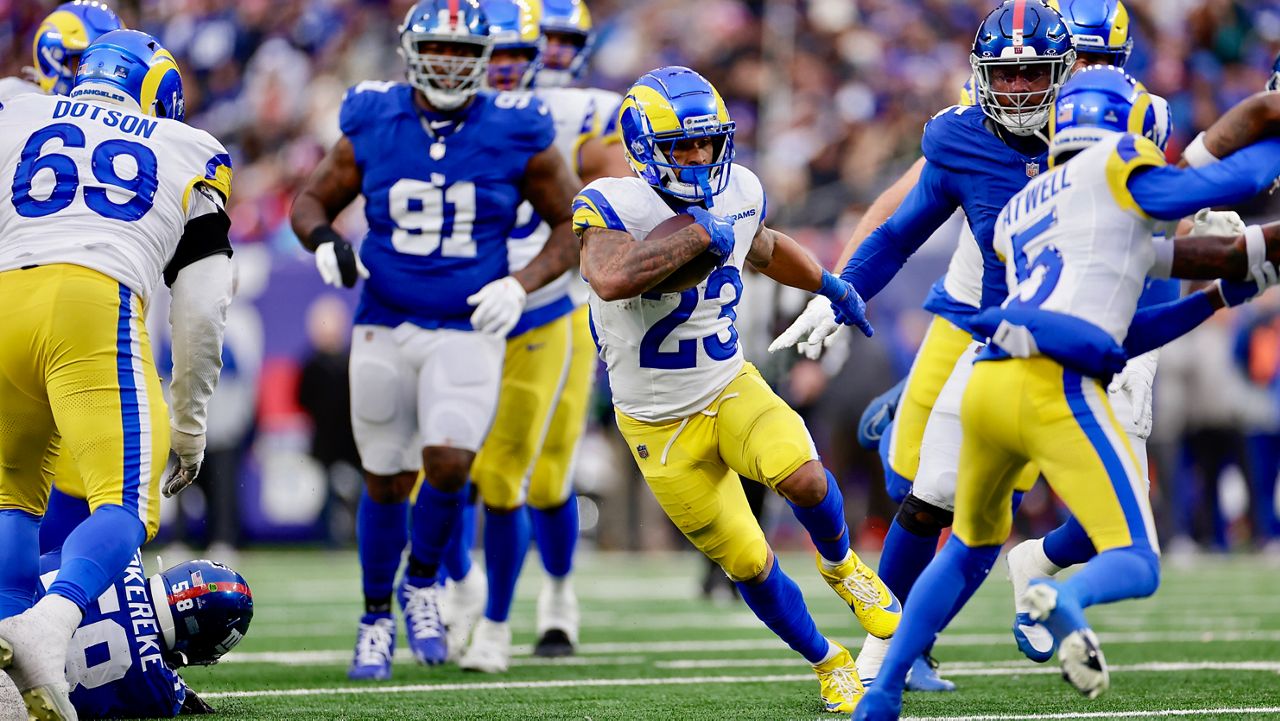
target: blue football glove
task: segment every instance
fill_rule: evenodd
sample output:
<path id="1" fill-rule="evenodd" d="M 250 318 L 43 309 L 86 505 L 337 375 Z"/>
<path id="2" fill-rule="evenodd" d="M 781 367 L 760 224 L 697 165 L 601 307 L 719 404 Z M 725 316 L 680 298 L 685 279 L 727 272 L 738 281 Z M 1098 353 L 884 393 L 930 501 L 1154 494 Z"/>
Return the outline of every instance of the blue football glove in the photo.
<path id="1" fill-rule="evenodd" d="M 1236 307 L 1249 301 L 1261 293 L 1259 285 L 1252 280 L 1239 281 L 1223 280 L 1214 281 L 1227 307 Z"/>
<path id="2" fill-rule="evenodd" d="M 720 258 L 721 265 L 731 257 L 735 244 L 735 238 L 733 228 L 734 220 L 719 217 L 696 205 L 689 207 L 687 212 L 693 217 L 695 222 L 700 225 L 706 230 L 710 237 L 709 251 Z"/>
<path id="3" fill-rule="evenodd" d="M 852 285 L 824 269 L 821 285 L 817 292 L 830 301 L 837 321 L 844 325 L 855 325 L 868 337 L 873 336 L 874 330 L 866 317 L 866 305 Z"/>

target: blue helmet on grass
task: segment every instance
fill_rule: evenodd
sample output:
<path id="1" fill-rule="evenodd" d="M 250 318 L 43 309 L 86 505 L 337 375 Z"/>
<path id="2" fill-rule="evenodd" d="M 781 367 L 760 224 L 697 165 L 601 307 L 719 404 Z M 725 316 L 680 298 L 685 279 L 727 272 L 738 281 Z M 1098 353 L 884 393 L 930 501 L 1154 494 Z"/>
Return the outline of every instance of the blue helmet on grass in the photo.
<path id="1" fill-rule="evenodd" d="M 179 666 L 212 664 L 239 643 L 247 632 L 253 613 L 252 593 L 243 576 L 225 565 L 207 560 L 194 560 L 181 563 L 151 577 L 149 581 L 152 600 L 164 641 L 167 659 Z"/>

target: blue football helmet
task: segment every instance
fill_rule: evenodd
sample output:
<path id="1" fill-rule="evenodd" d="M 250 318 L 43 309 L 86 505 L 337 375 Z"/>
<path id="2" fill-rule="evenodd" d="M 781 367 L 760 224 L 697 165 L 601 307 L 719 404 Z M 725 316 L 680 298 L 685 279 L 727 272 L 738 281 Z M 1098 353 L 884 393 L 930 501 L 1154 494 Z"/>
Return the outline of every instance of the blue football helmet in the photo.
<path id="1" fill-rule="evenodd" d="M 213 664 L 242 640 L 249 627 L 253 614 L 252 593 L 245 579 L 237 572 L 222 564 L 206 560 L 195 560 L 181 563 L 149 578 L 149 589 L 164 641 L 166 660 L 177 666 Z"/>
<path id="2" fill-rule="evenodd" d="M 1111 66 L 1091 66 L 1075 73 L 1063 87 L 1058 97 L 1051 127 L 1051 138 L 1049 152 L 1051 164 L 1064 153 L 1081 151 L 1117 133 L 1129 133 L 1146 137 L 1154 142 L 1157 131 L 1156 115 L 1149 95 L 1140 84 L 1121 70 Z"/>
<path id="3" fill-rule="evenodd" d="M 484 84 L 493 43 L 488 30 L 490 24 L 477 0 L 420 0 L 408 12 L 399 30 L 400 38 L 399 52 L 407 64 L 407 80 L 423 94 L 430 105 L 439 110 L 450 111 L 462 107 Z M 441 52 L 441 46 L 453 46 L 449 52 Z"/>
<path id="4" fill-rule="evenodd" d="M 74 0 L 60 5 L 42 21 L 36 32 L 33 43 L 33 60 L 34 78 L 45 94 L 68 95 L 75 81 L 75 64 L 87 47 L 105 33 L 123 28 L 123 24 L 113 10 L 96 0 Z"/>
<path id="5" fill-rule="evenodd" d="M 537 71 L 536 84 L 542 87 L 561 87 L 569 85 L 583 73 L 594 48 L 595 37 L 592 19 L 584 0 L 542 0 L 541 29 L 545 38 L 549 34 L 556 34 L 558 42 L 549 44 L 544 54 L 542 65 Z"/>
<path id="6" fill-rule="evenodd" d="M 689 68 L 670 66 L 651 71 L 640 78 L 629 90 L 620 107 L 618 120 L 625 156 L 634 171 L 655 189 L 687 202 L 709 202 L 727 187 L 734 151 L 733 138 L 735 126 L 719 93 L 705 78 Z M 676 163 L 672 151 L 675 141 L 709 137 L 713 143 L 712 161 L 708 164 L 688 165 Z"/>
<path id="7" fill-rule="evenodd" d="M 1059 12 L 1072 36 L 1074 47 L 1078 55 L 1087 55 L 1103 64 L 1123 68 L 1134 46 L 1130 17 L 1126 8 L 1120 0 L 1047 0 L 1048 5 Z"/>
<path id="8" fill-rule="evenodd" d="M 112 101 L 134 108 L 146 115 L 182 121 L 185 113 L 182 77 L 173 56 L 152 36 L 139 31 L 121 29 L 104 34 L 84 52 L 70 96 Z"/>
<path id="9" fill-rule="evenodd" d="M 1275 62 L 1273 63 L 1272 74 L 1266 86 L 1267 90 L 1272 91 L 1280 91 L 1280 55 L 1277 55 Z"/>
<path id="10" fill-rule="evenodd" d="M 1058 90 L 1069 75 L 1075 59 L 1071 36 L 1059 14 L 1038 0 L 1005 0 L 1002 5 L 988 15 L 977 32 L 970 59 L 979 105 L 986 115 L 1015 135 L 1030 136 L 1043 128 L 1048 121 Z M 1028 82 L 1044 82 L 1045 86 L 1018 90 L 997 90 L 992 78 L 1011 71 Z"/>
<path id="11" fill-rule="evenodd" d="M 490 24 L 489 34 L 493 39 L 493 52 L 512 51 L 521 55 L 520 60 L 498 62 L 491 57 L 488 67 L 488 80 L 490 87 L 501 90 L 525 90 L 532 84 L 545 43 L 539 25 L 541 6 L 540 0 L 482 0 L 482 7 Z"/>

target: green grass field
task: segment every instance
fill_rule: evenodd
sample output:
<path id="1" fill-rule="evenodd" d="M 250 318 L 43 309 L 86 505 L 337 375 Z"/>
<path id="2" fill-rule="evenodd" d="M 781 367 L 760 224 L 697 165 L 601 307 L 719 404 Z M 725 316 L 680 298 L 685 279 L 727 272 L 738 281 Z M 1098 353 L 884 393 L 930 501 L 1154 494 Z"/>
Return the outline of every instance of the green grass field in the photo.
<path id="1" fill-rule="evenodd" d="M 391 682 L 354 685 L 345 679 L 359 608 L 356 560 L 351 553 L 273 552 L 247 554 L 236 563 L 253 586 L 257 612 L 247 639 L 219 666 L 187 671 L 186 678 L 226 719 L 662 719 L 795 719 L 840 718 L 820 713 L 816 680 L 806 663 L 773 637 L 740 603 L 709 603 L 696 597 L 699 560 L 692 554 L 664 556 L 588 554 L 578 562 L 577 585 L 583 611 L 582 648 L 578 657 L 552 663 L 531 657 L 533 601 L 542 572 L 531 554 L 512 619 L 517 647 L 512 671 L 503 677 L 463 673 L 455 667 L 428 668 L 415 665 L 402 649 Z M 905 718 L 1032 719 L 1115 718 L 1278 719 L 1280 708 L 1280 569 L 1256 557 L 1203 557 L 1184 567 L 1166 564 L 1162 588 L 1154 599 L 1092 609 L 1090 614 L 1112 668 L 1112 688 L 1103 698 L 1087 702 L 1059 678 L 1056 662 L 1039 666 L 1020 657 L 1007 630 L 1013 612 L 1002 563 L 935 649 L 945 674 L 962 686 L 955 694 L 907 694 Z M 823 632 L 854 649 L 863 638 L 852 615 L 820 580 L 809 557 L 788 554 L 782 562 L 800 584 Z"/>

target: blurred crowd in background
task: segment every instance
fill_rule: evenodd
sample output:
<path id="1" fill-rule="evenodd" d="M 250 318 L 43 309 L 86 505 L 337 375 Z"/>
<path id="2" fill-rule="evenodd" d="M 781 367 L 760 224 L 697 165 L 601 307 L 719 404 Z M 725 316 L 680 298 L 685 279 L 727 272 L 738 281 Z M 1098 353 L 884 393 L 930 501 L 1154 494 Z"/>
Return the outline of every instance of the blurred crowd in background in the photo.
<path id="1" fill-rule="evenodd" d="M 344 88 L 364 79 L 402 79 L 403 65 L 396 53 L 396 28 L 409 0 L 118 0 L 113 4 L 127 26 L 155 33 L 177 58 L 185 81 L 187 121 L 216 135 L 232 153 L 236 178 L 229 208 L 240 286 L 228 326 L 222 381 L 210 411 L 210 455 L 199 493 L 184 493 L 183 508 L 166 507 L 166 533 L 192 545 L 311 540 L 345 545 L 354 536 L 351 512 L 362 482 L 347 420 L 346 352 L 354 294 L 326 290 L 286 222 L 294 190 L 338 135 L 337 112 Z M 974 31 L 995 2 L 978 0 L 588 0 L 597 29 L 595 54 L 585 83 L 620 91 L 649 68 L 677 63 L 694 67 L 719 87 L 737 124 L 738 161 L 758 169 L 769 193 L 770 225 L 792 234 L 830 266 L 867 205 L 918 157 L 921 128 L 930 116 L 958 99 Z M 1166 549 L 1262 547 L 1280 557 L 1275 490 L 1280 463 L 1280 292 L 1218 318 L 1162 351 L 1151 446 L 1155 505 Z M 748 355 L 808 421 L 828 466 L 842 478 L 863 546 L 875 547 L 893 509 L 884 492 L 877 458 L 853 443 L 853 428 L 866 402 L 904 376 L 928 319 L 918 306 L 952 251 L 943 243 L 929 243 L 872 306 L 876 338 L 845 338 L 821 363 L 768 355 L 763 349 L 805 302 L 766 283 L 752 282 L 739 322 Z M 1280 45 L 1280 5 L 1273 0 L 1126 0 L 1138 37 L 1128 71 L 1170 102 L 1174 120 L 1171 158 L 1227 107 L 1262 88 Z M 612 427 L 606 388 L 601 384 L 595 417 L 576 466 L 584 533 L 606 548 L 679 547 L 679 537 L 652 502 Z M 18 76 L 31 61 L 31 35 L 56 0 L 0 0 L 0 73 Z M 1041 485 L 1019 514 L 1024 532 L 1056 525 L 1056 508 Z M 784 514 L 764 509 L 777 544 L 805 542 Z M 1248 219 L 1277 219 L 1280 202 L 1270 197 L 1244 210 Z M 358 203 L 338 225 L 353 242 L 364 230 Z M 153 333 L 163 335 L 163 315 L 151 310 Z"/>

